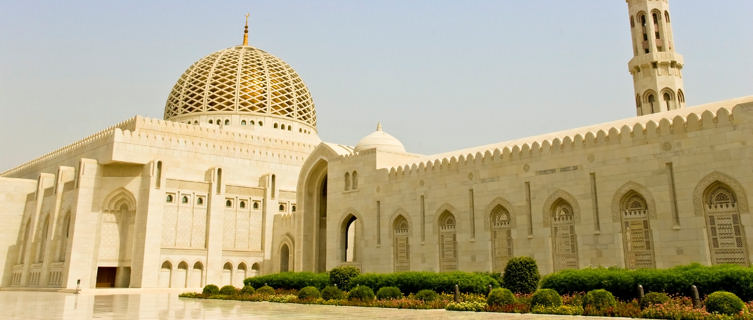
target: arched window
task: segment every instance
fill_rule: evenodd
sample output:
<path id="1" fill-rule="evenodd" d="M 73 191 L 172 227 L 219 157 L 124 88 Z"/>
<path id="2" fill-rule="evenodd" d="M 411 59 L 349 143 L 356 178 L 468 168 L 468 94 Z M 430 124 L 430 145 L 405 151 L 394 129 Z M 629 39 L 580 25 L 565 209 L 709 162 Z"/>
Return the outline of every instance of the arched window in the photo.
<path id="1" fill-rule="evenodd" d="M 668 23 L 670 23 L 670 16 L 668 11 L 665 11 L 664 13 L 665 17 L 665 21 Z"/>
<path id="2" fill-rule="evenodd" d="M 247 278 L 248 273 L 247 266 L 245 263 L 241 262 L 236 270 L 235 276 L 234 279 L 234 286 L 239 287 L 243 287 L 243 280 Z"/>
<path id="3" fill-rule="evenodd" d="M 665 92 L 663 95 L 664 101 L 665 101 L 665 105 L 667 110 L 672 110 L 671 104 L 672 98 L 669 92 Z"/>
<path id="4" fill-rule="evenodd" d="M 251 275 L 250 273 L 249 277 L 254 277 L 259 275 L 260 269 L 260 264 L 258 263 L 254 263 L 251 268 Z"/>
<path id="5" fill-rule="evenodd" d="M 492 234 L 491 237 L 491 243 L 492 269 L 493 272 L 503 272 L 507 262 L 513 255 L 513 246 L 511 234 L 511 216 L 508 210 L 501 205 L 496 205 L 490 213 L 490 222 Z"/>
<path id="6" fill-rule="evenodd" d="M 623 245 L 625 252 L 626 267 L 629 269 L 646 268 L 655 268 L 655 262 L 652 235 L 650 230 L 648 206 L 643 196 L 633 190 L 624 195 L 620 203 L 620 213 L 622 225 L 622 231 Z"/>
<path id="7" fill-rule="evenodd" d="M 635 27 L 635 23 L 634 18 L 632 15 L 630 18 L 630 22 L 631 28 L 634 28 Z"/>
<path id="8" fill-rule="evenodd" d="M 240 201 L 239 206 L 241 209 L 245 209 L 246 207 L 246 202 L 244 201 Z"/>
<path id="9" fill-rule="evenodd" d="M 393 223 L 393 233 L 394 237 L 393 244 L 393 250 L 394 272 L 410 271 L 410 262 L 409 229 L 408 221 L 402 216 L 398 216 Z"/>
<path id="10" fill-rule="evenodd" d="M 637 115 L 639 116 L 643 115 L 641 99 L 639 95 L 636 95 L 636 101 Z"/>
<path id="11" fill-rule="evenodd" d="M 173 195 L 169 194 L 166 197 L 166 202 L 168 203 L 172 203 L 173 201 L 173 197 L 174 199 Z"/>
<path id="12" fill-rule="evenodd" d="M 65 261 L 66 255 L 67 245 L 69 237 L 70 224 L 71 218 L 71 214 L 68 210 L 62 220 L 61 228 L 59 233 L 61 237 L 58 250 L 58 259 L 57 261 L 61 262 Z"/>
<path id="13" fill-rule="evenodd" d="M 685 98 L 684 94 L 682 90 L 678 90 L 678 102 L 682 105 L 684 105 L 685 101 Z"/>
<path id="14" fill-rule="evenodd" d="M 740 214 L 737 201 L 737 196 L 729 186 L 717 181 L 705 189 L 703 202 L 706 219 L 707 229 L 711 253 L 711 261 L 713 265 L 720 264 L 736 264 L 745 266 L 749 265 L 746 242 L 744 231 L 740 221 Z"/>
<path id="15" fill-rule="evenodd" d="M 273 128 L 277 129 L 278 127 L 278 123 L 274 123 Z"/>
<path id="16" fill-rule="evenodd" d="M 200 262 L 196 262 L 193 266 L 190 277 L 189 283 L 189 287 L 202 287 L 203 283 L 203 264 Z"/>
<path id="17" fill-rule="evenodd" d="M 260 121 L 258 122 L 259 126 L 263 126 L 263 121 Z"/>
<path id="18" fill-rule="evenodd" d="M 284 204 L 280 204 L 278 208 L 280 212 L 285 212 L 285 206 Z"/>
<path id="19" fill-rule="evenodd" d="M 281 124 L 280 128 L 283 130 L 287 129 L 286 128 L 285 124 Z"/>
<path id="20" fill-rule="evenodd" d="M 230 120 L 228 119 L 227 118 L 224 122 L 224 125 L 229 125 L 230 124 Z"/>
<path id="21" fill-rule="evenodd" d="M 458 263 L 457 256 L 456 220 L 453 214 L 446 210 L 440 215 L 439 222 L 439 266 L 440 272 L 457 270 Z"/>
<path id="22" fill-rule="evenodd" d="M 350 177 L 350 173 L 348 172 L 346 172 L 344 176 L 344 190 L 346 191 L 350 190 L 350 184 L 351 182 Z"/>
<path id="23" fill-rule="evenodd" d="M 36 257 L 36 262 L 40 263 L 43 262 L 46 248 L 47 242 L 49 223 L 49 213 L 44 220 L 42 227 L 41 225 L 42 231 L 38 241 L 38 249 Z"/>
<path id="24" fill-rule="evenodd" d="M 247 124 L 246 120 L 242 120 L 241 123 L 241 125 L 246 126 L 244 125 L 248 125 Z"/>
<path id="25" fill-rule="evenodd" d="M 253 205 L 253 209 L 257 210 L 258 208 L 259 210 L 259 203 L 258 201 L 254 201 Z"/>
<path id="26" fill-rule="evenodd" d="M 255 125 L 255 121 L 254 120 L 250 120 L 249 124 L 250 122 L 250 125 Z"/>
<path id="27" fill-rule="evenodd" d="M 216 123 L 218 126 L 222 124 L 220 119 L 216 119 Z"/>
<path id="28" fill-rule="evenodd" d="M 171 287 L 176 288 L 186 288 L 189 274 L 188 273 L 188 264 L 184 261 L 183 261 L 179 263 L 177 267 L 175 276 L 175 280 Z"/>
<path id="29" fill-rule="evenodd" d="M 648 97 L 648 101 L 650 106 L 650 110 L 652 114 L 656 112 L 654 104 L 655 104 L 655 98 L 653 94 L 649 94 Z"/>
<path id="30" fill-rule="evenodd" d="M 222 285 L 232 285 L 232 281 L 233 275 L 232 276 L 233 271 L 233 267 L 231 263 L 230 262 L 226 262 L 223 267 L 222 274 Z"/>
<path id="31" fill-rule="evenodd" d="M 226 203 L 226 207 L 228 208 L 232 208 L 233 206 L 233 201 L 231 199 L 227 199 L 225 205 Z"/>
<path id="32" fill-rule="evenodd" d="M 190 201 L 189 200 L 187 196 L 183 196 L 181 200 L 181 203 L 186 204 Z"/>
<path id="33" fill-rule="evenodd" d="M 287 244 L 283 244 L 280 249 L 280 272 L 288 272 L 289 270 L 290 254 L 290 250 Z"/>
<path id="34" fill-rule="evenodd" d="M 204 200 L 203 197 L 197 197 L 196 202 L 197 205 L 202 206 L 204 204 Z"/>
<path id="35" fill-rule="evenodd" d="M 158 278 L 160 288 L 168 288 L 171 286 L 172 276 L 172 264 L 168 261 L 164 261 L 162 265 L 161 266 Z"/>
<path id="36" fill-rule="evenodd" d="M 578 257 L 577 238 L 574 225 L 574 212 L 572 206 L 566 201 L 560 198 L 553 205 L 551 209 L 551 221 L 552 231 L 553 251 L 554 271 L 558 271 L 566 269 L 578 269 Z"/>
<path id="37" fill-rule="evenodd" d="M 208 122 L 209 124 L 213 124 L 213 120 L 210 119 Z"/>
<path id="38" fill-rule="evenodd" d="M 352 188 L 353 190 L 357 189 L 358 185 L 358 175 L 356 171 L 353 171 L 352 176 Z"/>
<path id="39" fill-rule="evenodd" d="M 343 224 L 342 231 L 342 257 L 343 261 L 348 262 L 353 262 L 357 261 L 357 248 L 358 234 L 357 236 L 358 228 L 358 220 L 355 216 L 351 215 L 345 219 Z"/>

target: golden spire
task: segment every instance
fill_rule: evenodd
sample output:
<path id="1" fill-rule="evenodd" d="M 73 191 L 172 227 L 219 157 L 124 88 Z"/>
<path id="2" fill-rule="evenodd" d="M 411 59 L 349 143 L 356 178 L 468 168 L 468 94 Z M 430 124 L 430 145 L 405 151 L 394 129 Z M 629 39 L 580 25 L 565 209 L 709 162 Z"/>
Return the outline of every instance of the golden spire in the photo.
<path id="1" fill-rule="evenodd" d="M 243 46 L 248 46 L 248 20 L 249 14 L 248 12 L 245 16 L 246 18 L 244 32 L 243 42 Z"/>

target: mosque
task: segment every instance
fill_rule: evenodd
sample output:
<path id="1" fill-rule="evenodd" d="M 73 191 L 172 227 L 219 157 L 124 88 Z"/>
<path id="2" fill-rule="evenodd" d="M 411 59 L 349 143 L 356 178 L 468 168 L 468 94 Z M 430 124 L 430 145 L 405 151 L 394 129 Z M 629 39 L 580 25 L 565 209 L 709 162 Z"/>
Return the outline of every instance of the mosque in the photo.
<path id="1" fill-rule="evenodd" d="M 512 256 L 533 256 L 543 273 L 593 266 L 615 266 L 627 268 L 662 268 L 689 263 L 750 265 L 753 225 L 747 190 L 753 190 L 753 96 L 686 108 L 682 74 L 683 58 L 675 50 L 668 0 L 627 0 L 633 55 L 627 67 L 634 80 L 636 117 L 580 128 L 431 155 L 413 154 L 380 127 L 353 146 L 320 141 L 317 132 L 317 117 L 311 93 L 294 69 L 282 60 L 247 43 L 247 23 L 242 44 L 215 52 L 195 62 L 180 76 L 167 97 L 163 120 L 136 116 L 0 174 L 0 216 L 4 222 L 0 240 L 1 287 L 40 290 L 111 287 L 150 288 L 196 288 L 211 283 L 241 285 L 243 278 L 284 271 L 325 271 L 340 265 L 356 265 L 364 272 L 425 271 L 501 271 Z"/>

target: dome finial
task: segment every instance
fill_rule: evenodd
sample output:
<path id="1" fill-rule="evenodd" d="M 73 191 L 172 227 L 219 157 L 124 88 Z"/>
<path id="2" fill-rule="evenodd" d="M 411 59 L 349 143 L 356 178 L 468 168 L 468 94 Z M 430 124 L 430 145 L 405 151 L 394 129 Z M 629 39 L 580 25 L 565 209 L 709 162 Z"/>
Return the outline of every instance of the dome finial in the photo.
<path id="1" fill-rule="evenodd" d="M 382 126 L 382 125 L 381 121 L 379 121 L 376 128 L 376 131 L 383 131 Z"/>
<path id="2" fill-rule="evenodd" d="M 250 14 L 248 12 L 245 16 L 246 20 L 245 21 L 244 33 L 243 42 L 243 46 L 248 46 L 248 18 Z"/>

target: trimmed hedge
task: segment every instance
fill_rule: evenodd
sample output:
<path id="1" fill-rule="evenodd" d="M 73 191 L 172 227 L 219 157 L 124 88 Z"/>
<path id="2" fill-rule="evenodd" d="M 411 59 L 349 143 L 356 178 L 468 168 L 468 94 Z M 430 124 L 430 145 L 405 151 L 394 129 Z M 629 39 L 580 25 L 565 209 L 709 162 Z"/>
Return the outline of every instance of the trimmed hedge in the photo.
<path id="1" fill-rule="evenodd" d="M 399 288 L 401 292 L 406 294 L 411 293 L 416 293 L 421 290 L 428 289 L 438 292 L 453 293 L 455 284 L 458 284 L 461 292 L 469 293 L 486 294 L 489 292 L 488 285 L 492 285 L 492 287 L 500 287 L 500 284 L 491 276 L 487 274 L 463 272 L 458 271 L 456 272 L 445 272 L 441 273 L 429 272 L 403 272 L 384 274 L 365 273 L 351 279 L 350 285 L 355 286 L 360 285 L 369 287 L 373 290 L 390 286 Z"/>
<path id="2" fill-rule="evenodd" d="M 240 294 L 245 295 L 252 295 L 254 294 L 256 290 L 251 286 L 245 286 L 240 290 Z"/>
<path id="3" fill-rule="evenodd" d="M 744 307 L 744 304 L 742 300 L 734 294 L 726 291 L 717 291 L 708 295 L 705 302 L 707 311 L 710 312 L 715 312 L 728 315 L 736 314 L 742 311 Z"/>
<path id="4" fill-rule="evenodd" d="M 666 293 L 660 292 L 648 292 L 644 297 L 640 299 L 640 304 L 641 308 L 646 308 L 654 305 L 658 305 L 663 304 L 669 301 L 670 297 Z"/>
<path id="5" fill-rule="evenodd" d="M 275 289 L 270 286 L 265 285 L 257 289 L 256 290 L 256 294 L 262 295 L 263 296 L 267 296 L 275 294 Z"/>
<path id="6" fill-rule="evenodd" d="M 727 290 L 735 294 L 745 301 L 753 300 L 753 268 L 731 265 L 703 266 L 699 264 L 692 264 L 668 269 L 650 269 L 628 270 L 616 268 L 592 268 L 577 270 L 564 270 L 545 277 L 541 283 L 541 288 L 551 288 L 562 294 L 568 294 L 590 291 L 596 289 L 606 289 L 622 300 L 629 300 L 637 297 L 637 285 L 642 284 L 645 290 L 653 292 L 664 292 L 671 295 L 691 296 L 691 285 L 696 285 L 702 297 L 715 291 Z"/>
<path id="7" fill-rule="evenodd" d="M 321 297 L 325 300 L 335 300 L 344 299 L 345 297 L 345 292 L 334 286 L 330 285 L 321 290 Z"/>
<path id="8" fill-rule="evenodd" d="M 231 285 L 224 285 L 219 291 L 220 294 L 225 295 L 236 295 L 238 292 L 237 288 Z"/>
<path id="9" fill-rule="evenodd" d="M 531 307 L 539 306 L 548 307 L 558 307 L 562 305 L 562 299 L 560 295 L 554 290 L 550 289 L 538 289 L 531 297 Z"/>
<path id="10" fill-rule="evenodd" d="M 439 294 L 436 292 L 430 289 L 425 289 L 417 292 L 414 297 L 425 302 L 429 302 L 437 300 L 439 298 Z"/>
<path id="11" fill-rule="evenodd" d="M 318 299 L 320 296 L 320 292 L 316 287 L 310 286 L 309 286 L 302 288 L 298 293 L 298 298 L 302 300 L 313 299 Z"/>
<path id="12" fill-rule="evenodd" d="M 613 294 L 606 290 L 602 289 L 597 289 L 587 292 L 583 300 L 584 308 L 591 307 L 597 310 L 605 310 L 616 306 L 617 302 Z"/>
<path id="13" fill-rule="evenodd" d="M 515 303 L 515 297 L 513 293 L 509 289 L 503 288 L 497 288 L 492 290 L 489 294 L 487 298 L 487 304 L 491 306 L 500 306 L 511 305 Z"/>
<path id="14" fill-rule="evenodd" d="M 536 262 L 532 257 L 516 257 L 509 260 L 505 268 L 503 275 L 503 281 L 504 287 L 509 289 L 513 292 L 526 294 L 534 292 L 538 287 L 540 276 Z"/>
<path id="15" fill-rule="evenodd" d="M 341 266 L 333 268 L 329 272 L 329 283 L 338 287 L 344 290 L 349 290 L 353 287 L 350 283 L 352 278 L 354 278 L 360 275 L 360 271 L 357 267 L 353 266 Z"/>
<path id="16" fill-rule="evenodd" d="M 272 274 L 261 276 L 248 278 L 244 280 L 244 284 L 258 289 L 266 284 L 275 288 L 282 289 L 292 289 L 299 290 L 308 286 L 313 286 L 320 290 L 329 284 L 329 275 L 325 273 L 297 272 L 284 272 L 282 273 Z"/>
<path id="17" fill-rule="evenodd" d="M 368 302 L 374 300 L 375 295 L 372 289 L 368 287 L 364 286 L 357 286 L 349 291 L 347 296 L 349 300 L 358 300 Z"/>
<path id="18" fill-rule="evenodd" d="M 399 288 L 395 287 L 382 287 L 377 291 L 376 295 L 378 299 L 383 300 L 399 299 L 403 297 L 403 295 Z"/>
<path id="19" fill-rule="evenodd" d="M 212 295 L 219 294 L 219 289 L 220 288 L 213 284 L 209 284 L 205 286 L 202 291 L 202 294 L 208 295 Z"/>

